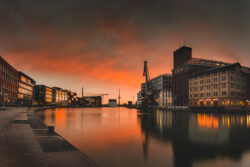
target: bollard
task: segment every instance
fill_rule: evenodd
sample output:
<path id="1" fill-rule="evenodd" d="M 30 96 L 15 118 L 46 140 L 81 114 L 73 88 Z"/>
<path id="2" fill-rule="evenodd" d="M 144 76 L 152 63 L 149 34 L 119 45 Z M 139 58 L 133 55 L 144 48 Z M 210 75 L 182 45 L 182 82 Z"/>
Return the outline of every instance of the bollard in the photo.
<path id="1" fill-rule="evenodd" d="M 50 134 L 54 133 L 54 127 L 56 127 L 52 124 L 51 124 L 49 125 L 48 126 L 48 133 L 52 133 Z"/>

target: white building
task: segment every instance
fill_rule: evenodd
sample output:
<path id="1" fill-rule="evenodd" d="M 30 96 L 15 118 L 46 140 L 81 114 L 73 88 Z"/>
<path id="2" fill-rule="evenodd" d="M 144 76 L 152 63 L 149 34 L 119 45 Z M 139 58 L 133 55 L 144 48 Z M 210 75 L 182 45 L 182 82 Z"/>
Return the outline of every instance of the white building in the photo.
<path id="1" fill-rule="evenodd" d="M 141 92 L 140 90 L 137 94 L 137 104 L 136 102 L 137 106 L 141 106 L 142 105 L 142 101 Z"/>
<path id="2" fill-rule="evenodd" d="M 109 103 L 107 104 L 111 107 L 113 107 L 117 106 L 117 100 L 115 99 L 109 99 Z"/>
<path id="3" fill-rule="evenodd" d="M 172 105 L 172 95 L 171 90 L 160 90 L 158 97 L 158 106 L 164 108 L 171 107 Z"/>
<path id="4" fill-rule="evenodd" d="M 158 102 L 158 106 L 164 108 L 172 106 L 172 96 L 171 89 L 172 75 L 170 74 L 162 74 L 164 75 L 160 75 L 154 78 L 149 81 L 152 85 L 152 88 L 156 91 L 157 95 L 157 97 L 156 101 Z M 143 92 L 145 88 L 145 83 L 142 83 L 141 86 L 141 91 L 139 92 Z M 142 102 L 142 97 L 138 98 L 138 93 L 137 95 L 137 101 L 140 100 L 140 105 Z M 140 95 L 141 97 L 141 94 Z"/>

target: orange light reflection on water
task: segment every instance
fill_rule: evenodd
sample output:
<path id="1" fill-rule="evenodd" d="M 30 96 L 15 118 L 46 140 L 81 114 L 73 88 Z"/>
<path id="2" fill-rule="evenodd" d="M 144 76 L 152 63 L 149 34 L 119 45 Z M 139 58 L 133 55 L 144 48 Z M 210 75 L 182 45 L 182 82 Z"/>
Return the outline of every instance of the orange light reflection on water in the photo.
<path id="1" fill-rule="evenodd" d="M 206 114 L 198 114 L 198 119 L 197 119 L 199 127 L 206 128 L 213 128 L 218 129 L 219 124 L 218 117 Z"/>

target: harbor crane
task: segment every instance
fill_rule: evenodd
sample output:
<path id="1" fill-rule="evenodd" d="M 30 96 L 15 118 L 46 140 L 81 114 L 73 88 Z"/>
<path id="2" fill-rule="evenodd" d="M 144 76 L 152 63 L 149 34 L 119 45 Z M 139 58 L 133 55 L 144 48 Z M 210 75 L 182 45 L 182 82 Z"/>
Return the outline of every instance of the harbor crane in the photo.
<path id="1" fill-rule="evenodd" d="M 150 77 L 148 68 L 147 63 L 147 61 L 144 61 L 144 68 L 143 75 L 145 78 L 144 88 L 142 88 L 142 105 L 143 107 L 147 107 L 154 106 L 156 103 L 156 95 L 155 90 L 154 90 L 151 82 L 150 81 Z"/>

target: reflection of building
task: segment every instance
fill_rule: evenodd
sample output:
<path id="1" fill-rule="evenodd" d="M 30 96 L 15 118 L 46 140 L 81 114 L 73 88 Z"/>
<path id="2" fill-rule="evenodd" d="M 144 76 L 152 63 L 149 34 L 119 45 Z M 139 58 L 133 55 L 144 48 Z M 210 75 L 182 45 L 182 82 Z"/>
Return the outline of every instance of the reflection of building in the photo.
<path id="1" fill-rule="evenodd" d="M 222 120 L 223 119 L 219 119 L 217 116 L 213 116 L 212 114 L 192 114 L 189 119 L 189 124 L 188 122 L 189 129 L 188 127 L 189 134 L 188 136 L 191 141 L 199 143 L 216 144 L 224 144 L 228 142 L 229 138 L 229 131 L 227 127 L 223 125 Z"/>
<path id="2" fill-rule="evenodd" d="M 209 160 L 219 157 L 224 157 L 235 160 L 242 158 L 242 154 L 250 148 L 250 116 L 246 114 L 198 114 L 187 112 L 183 112 L 180 114 L 179 112 L 163 111 L 152 111 L 151 116 L 145 115 L 141 115 L 138 117 L 141 121 L 141 126 L 144 137 L 142 150 L 145 158 L 149 158 L 148 150 L 149 144 L 152 151 L 154 143 L 157 141 L 162 144 L 164 142 L 172 145 L 174 160 L 174 167 L 180 167 L 184 166 L 191 167 L 196 162 Z"/>
<path id="3" fill-rule="evenodd" d="M 18 101 L 17 99 L 18 104 L 23 105 L 31 105 L 33 103 L 34 97 L 34 87 L 36 83 L 32 78 L 22 72 L 18 72 L 19 81 L 18 94 Z"/>
<path id="4" fill-rule="evenodd" d="M 0 105 L 7 104 L 11 104 L 15 103 L 17 99 L 18 87 L 18 71 L 15 69 L 9 64 L 0 56 Z"/>
<path id="5" fill-rule="evenodd" d="M 209 107 L 214 106 L 222 106 L 231 109 L 237 109 L 245 107 L 246 97 L 246 75 L 241 69 L 241 65 L 238 63 L 232 64 L 214 68 L 195 74 L 190 77 L 189 84 L 189 106 L 207 106 Z"/>
<path id="6" fill-rule="evenodd" d="M 52 92 L 53 92 L 52 88 L 48 87 L 44 85 L 36 85 L 35 88 L 35 98 L 36 104 L 41 105 L 51 105 L 53 101 L 53 99 Z"/>
<path id="7" fill-rule="evenodd" d="M 111 107 L 113 107 L 117 106 L 117 100 L 115 99 L 109 99 L 109 103 L 107 104 Z"/>
<path id="8" fill-rule="evenodd" d="M 189 86 L 189 79 L 190 75 L 198 71 L 202 71 L 213 67 L 220 66 L 224 65 L 226 63 L 210 60 L 206 60 L 202 59 L 192 58 L 192 48 L 186 47 L 187 46 L 183 46 L 175 51 L 174 52 L 174 68 L 172 71 L 173 78 L 172 79 L 172 90 L 174 102 L 175 105 L 180 106 L 187 106 L 189 101 L 188 102 L 189 92 L 188 90 Z"/>

